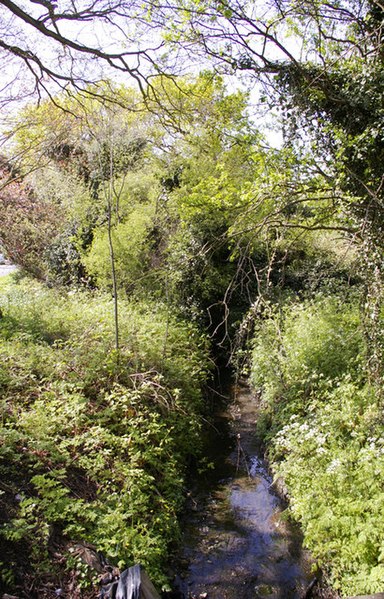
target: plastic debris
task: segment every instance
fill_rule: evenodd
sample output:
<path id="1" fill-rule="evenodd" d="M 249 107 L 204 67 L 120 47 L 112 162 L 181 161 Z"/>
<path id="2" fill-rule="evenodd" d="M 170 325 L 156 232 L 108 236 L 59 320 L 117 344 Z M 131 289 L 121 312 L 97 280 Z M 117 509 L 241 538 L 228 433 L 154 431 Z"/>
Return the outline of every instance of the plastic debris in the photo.
<path id="1" fill-rule="evenodd" d="M 105 576 L 101 581 L 102 588 L 100 595 L 100 599 L 160 599 L 160 597 L 145 571 L 138 564 L 123 571 L 119 577 L 116 575 Z"/>

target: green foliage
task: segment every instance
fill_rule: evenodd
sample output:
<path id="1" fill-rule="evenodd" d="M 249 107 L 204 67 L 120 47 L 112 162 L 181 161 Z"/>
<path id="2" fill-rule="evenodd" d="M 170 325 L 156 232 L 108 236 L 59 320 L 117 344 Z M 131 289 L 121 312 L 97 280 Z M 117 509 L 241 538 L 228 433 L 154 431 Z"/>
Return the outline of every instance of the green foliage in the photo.
<path id="1" fill-rule="evenodd" d="M 383 428 L 377 388 L 366 382 L 365 359 L 365 345 L 357 307 L 352 303 L 344 303 L 337 297 L 321 296 L 314 300 L 300 303 L 287 303 L 279 313 L 270 309 L 270 316 L 260 325 L 255 337 L 252 367 L 253 385 L 263 390 L 263 405 L 262 424 L 265 436 L 269 441 L 269 454 L 276 477 L 282 477 L 288 490 L 291 514 L 302 524 L 305 543 L 328 575 L 333 586 L 348 595 L 379 592 L 383 587 L 384 577 L 382 545 L 383 529 L 383 494 L 380 482 L 384 474 Z"/>
<path id="2" fill-rule="evenodd" d="M 2 299 L 0 384 L 3 418 L 2 471 L 14 485 L 5 500 L 6 523 L 1 532 L 12 547 L 12 557 L 4 566 L 6 579 L 22 542 L 30 549 L 30 569 L 48 569 L 54 540 L 92 542 L 115 562 L 141 561 L 161 583 L 168 545 L 177 533 L 177 511 L 181 503 L 184 472 L 189 460 L 198 454 L 201 405 L 200 385 L 207 373 L 207 347 L 196 327 L 174 317 L 169 308 L 193 322 L 206 323 L 217 345 L 229 347 L 243 313 L 251 306 L 244 336 L 248 334 L 257 314 L 251 373 L 253 385 L 262 390 L 264 411 L 261 421 L 276 471 L 287 479 L 294 514 L 303 524 L 306 541 L 324 567 L 330 566 L 335 585 L 348 593 L 376 591 L 382 582 L 382 526 L 373 524 L 382 517 L 381 493 L 373 473 L 382 476 L 379 411 L 376 404 L 372 360 L 381 367 L 382 339 L 382 178 L 381 71 L 372 64 L 365 79 L 356 60 L 341 65 L 336 61 L 330 74 L 311 64 L 301 70 L 281 64 L 280 79 L 293 132 L 306 118 L 319 150 L 314 153 L 307 142 L 278 151 L 267 151 L 247 114 L 247 94 L 226 92 L 222 79 L 207 72 L 190 79 L 154 78 L 144 107 L 131 89 L 115 90 L 133 110 L 86 101 L 75 118 L 77 99 L 61 98 L 66 111 L 59 111 L 49 104 L 24 111 L 18 137 L 21 154 L 31 159 L 30 144 L 36 147 L 44 168 L 29 177 L 30 188 L 13 188 L 34 213 L 36 205 L 42 210 L 41 242 L 32 244 L 31 260 L 39 259 L 39 275 L 64 284 L 88 282 L 108 292 L 111 287 L 111 234 L 119 299 L 130 295 L 130 302 L 120 300 L 120 351 L 114 351 L 112 301 L 101 293 L 87 294 L 72 290 L 64 295 L 32 284 L 14 288 Z M 363 256 L 368 269 L 365 318 L 360 318 L 361 286 L 353 292 L 345 282 L 355 275 L 356 256 Z M 85 583 L 88 575 L 73 554 L 66 562 Z M 27 215 L 20 228 L 25 234 L 31 225 Z M 361 498 L 365 493 L 370 484 L 365 514 Z"/>
<path id="3" fill-rule="evenodd" d="M 150 233 L 154 226 L 154 207 L 150 205 L 139 205 L 131 211 L 125 221 L 116 225 L 112 232 L 116 274 L 119 287 L 131 292 L 136 286 L 140 286 L 140 279 L 148 273 L 151 247 Z M 104 228 L 100 228 L 95 233 L 91 247 L 83 260 L 87 272 L 95 281 L 100 289 L 112 288 L 110 249 L 109 251 L 108 231 Z"/>
<path id="4" fill-rule="evenodd" d="M 336 381 L 349 372 L 358 372 L 364 346 L 359 328 L 359 310 L 352 304 L 343 303 L 336 297 L 324 297 L 320 295 L 317 300 L 292 305 L 288 303 L 281 311 L 274 313 L 264 322 L 260 326 L 255 339 L 253 354 L 252 382 L 254 386 L 263 388 L 265 400 L 272 405 L 278 397 L 283 404 L 286 399 L 288 410 L 305 407 L 306 400 L 323 380 Z"/>
<path id="5" fill-rule="evenodd" d="M 8 483 L 4 504 L 7 516 L 0 532 L 10 560 L 25 562 L 23 567 L 29 576 L 43 576 L 64 561 L 70 569 L 72 561 L 65 556 L 68 543 L 89 542 L 120 566 L 142 562 L 158 585 L 166 584 L 164 569 L 169 545 L 178 535 L 177 514 L 183 502 L 183 480 L 187 462 L 199 453 L 200 414 L 203 409 L 200 388 L 208 372 L 207 343 L 192 325 L 176 320 L 161 304 L 121 303 L 121 350 L 118 356 L 113 349 L 112 302 L 104 296 L 73 292 L 63 295 L 33 283 L 7 287 L 1 299 L 0 352 L 2 367 L 0 379 L 2 420 L 0 455 L 0 474 Z M 9 563 L 5 560 L 2 569 L 7 580 Z M 87 577 L 82 578 L 80 568 L 78 584 L 85 584 Z M 52 553 L 53 538 L 56 548 L 54 557 Z M 25 549 L 18 555 L 20 543 Z"/>
<path id="6" fill-rule="evenodd" d="M 368 2 L 362 12 L 351 10 L 345 26 L 347 33 L 345 44 L 350 47 L 348 52 L 341 51 L 343 45 L 339 43 L 328 43 L 325 37 L 320 41 L 324 33 L 323 26 L 315 27 L 320 48 L 325 47 L 320 63 L 300 65 L 298 70 L 294 64 L 285 65 L 277 78 L 280 84 L 281 99 L 285 108 L 285 115 L 291 131 L 291 139 L 300 139 L 299 147 L 305 135 L 311 140 L 311 150 L 323 167 L 328 179 L 332 183 L 339 208 L 337 212 L 337 223 L 357 236 L 353 239 L 359 256 L 360 269 L 366 283 L 366 296 L 364 302 L 366 309 L 364 323 L 371 379 L 378 385 L 382 385 L 383 378 L 384 334 L 380 313 L 383 305 L 384 291 L 384 252 L 382 226 L 384 217 L 383 204 L 382 168 L 384 154 L 383 105 L 383 42 L 380 28 L 382 9 L 374 2 Z M 336 27 L 332 16 L 329 20 L 329 27 Z M 312 22 L 314 14 L 309 11 Z"/>
<path id="7" fill-rule="evenodd" d="M 216 245 L 214 241 L 221 232 L 216 222 L 213 218 L 210 222 L 195 222 L 187 226 L 170 237 L 167 249 L 167 278 L 166 282 L 171 300 L 186 315 L 202 322 L 206 321 L 207 309 L 224 296 L 234 274 L 235 266 L 229 262 L 228 257 L 229 253 L 225 243 Z"/>
<path id="8" fill-rule="evenodd" d="M 283 477 L 289 489 L 292 514 L 301 522 L 305 537 L 305 542 L 321 565 L 328 570 L 333 587 L 348 595 L 352 595 L 381 592 L 384 582 L 383 547 L 382 542 L 384 532 L 383 519 L 384 498 L 381 481 L 384 475 L 384 460 L 383 429 L 380 420 L 380 412 L 375 399 L 375 390 L 367 385 L 360 388 L 347 377 L 330 388 L 318 391 L 309 404 L 305 416 L 293 415 L 288 423 L 281 429 L 274 442 L 274 457 L 281 461 L 276 468 L 276 474 Z"/>
<path id="9" fill-rule="evenodd" d="M 111 286 L 108 228 L 110 221 L 118 285 L 120 289 L 144 291 L 162 289 L 168 285 L 170 270 L 174 271 L 185 229 L 193 232 L 191 246 L 197 245 L 208 256 L 206 281 L 194 289 L 198 310 L 212 303 L 216 282 L 222 279 L 217 263 L 227 259 L 228 252 L 225 234 L 233 219 L 232 211 L 242 209 L 239 194 L 242 184 L 254 176 L 254 169 L 248 159 L 251 146 L 261 138 L 253 130 L 246 112 L 247 95 L 241 92 L 227 93 L 222 78 L 206 72 L 192 78 L 185 78 L 176 82 L 170 79 L 155 78 L 145 107 L 132 90 L 123 88 L 115 90 L 124 105 L 132 103 L 132 112 L 117 105 L 101 105 L 93 99 L 57 97 L 57 107 L 45 101 L 38 107 L 26 107 L 19 115 L 16 139 L 23 162 L 22 166 L 37 206 L 46 203 L 53 210 L 54 206 L 63 218 L 43 247 L 44 266 L 39 273 L 55 283 L 74 284 L 91 282 L 104 289 Z M 194 248 L 187 247 L 184 252 L 187 256 L 175 278 L 183 282 L 173 285 L 172 295 L 174 302 L 185 279 L 185 262 L 193 259 Z M 168 129 L 170 112 L 175 117 L 171 127 L 178 133 L 172 137 Z M 185 294 L 181 293 L 178 302 L 185 308 Z M 156 114 L 151 110 L 156 91 Z M 36 157 L 41 163 L 37 169 L 34 163 Z M 224 281 L 217 290 L 222 294 Z"/>

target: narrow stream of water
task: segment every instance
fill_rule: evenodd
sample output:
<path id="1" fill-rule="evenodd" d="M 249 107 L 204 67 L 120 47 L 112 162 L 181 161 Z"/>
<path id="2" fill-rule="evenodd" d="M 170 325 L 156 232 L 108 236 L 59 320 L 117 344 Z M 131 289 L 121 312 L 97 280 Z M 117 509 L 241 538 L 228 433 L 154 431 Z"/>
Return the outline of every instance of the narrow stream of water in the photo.
<path id="1" fill-rule="evenodd" d="M 267 466 L 261 457 L 259 444 L 255 434 L 258 403 L 247 386 L 234 388 L 233 400 L 223 412 L 217 415 L 215 428 L 212 432 L 211 451 L 215 467 L 210 476 L 205 476 L 191 494 L 188 511 L 183 526 L 183 541 L 182 568 L 175 584 L 180 597 L 207 599 L 251 599 L 259 598 L 280 599 L 302 599 L 311 579 L 309 558 L 301 548 L 299 534 L 289 526 L 284 518 L 284 506 L 275 491 Z"/>

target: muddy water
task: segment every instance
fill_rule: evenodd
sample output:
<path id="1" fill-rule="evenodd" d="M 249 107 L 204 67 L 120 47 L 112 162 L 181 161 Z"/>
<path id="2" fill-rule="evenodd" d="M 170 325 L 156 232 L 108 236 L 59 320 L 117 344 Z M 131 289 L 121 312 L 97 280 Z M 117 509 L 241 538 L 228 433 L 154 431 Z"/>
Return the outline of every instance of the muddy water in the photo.
<path id="1" fill-rule="evenodd" d="M 237 387 L 229 407 L 217 416 L 211 439 L 211 452 L 215 467 L 211 474 L 202 479 L 198 488 L 191 492 L 188 512 L 183 527 L 183 543 L 182 568 L 176 582 L 179 596 L 184 598 L 235 599 L 267 598 L 272 599 L 302 599 L 311 579 L 309 560 L 302 550 L 298 534 L 287 523 L 283 513 L 285 508 L 275 491 L 267 466 L 261 457 L 259 444 L 255 434 L 255 425 L 258 409 L 258 402 L 247 387 Z"/>

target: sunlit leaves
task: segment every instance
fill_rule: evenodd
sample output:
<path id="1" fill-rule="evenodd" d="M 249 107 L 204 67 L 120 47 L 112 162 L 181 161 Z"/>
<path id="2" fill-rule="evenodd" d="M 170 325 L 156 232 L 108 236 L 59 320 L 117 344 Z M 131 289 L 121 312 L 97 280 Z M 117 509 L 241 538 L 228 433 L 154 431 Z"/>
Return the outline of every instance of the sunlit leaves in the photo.
<path id="1" fill-rule="evenodd" d="M 364 339 L 356 305 L 320 295 L 315 301 L 287 304 L 282 311 L 271 311 L 270 317 L 260 324 L 254 342 L 252 376 L 254 385 L 262 391 L 265 434 L 270 440 L 270 455 L 276 475 L 283 478 L 288 489 L 291 512 L 302 525 L 305 543 L 328 575 L 333 586 L 348 595 L 378 592 L 383 585 L 383 572 L 380 551 L 382 540 L 384 453 L 381 411 L 377 388 L 367 383 Z"/>
<path id="2" fill-rule="evenodd" d="M 85 568 L 85 579 L 80 574 L 84 568 L 68 555 L 68 548 L 77 543 L 91 543 L 122 568 L 133 561 L 144 563 L 158 585 L 166 583 L 164 572 L 168 544 L 177 536 L 177 514 L 183 499 L 183 481 L 187 459 L 199 451 L 199 414 L 202 408 L 200 386 L 208 370 L 207 344 L 205 339 L 192 324 L 180 322 L 160 303 L 121 303 L 122 323 L 121 337 L 122 345 L 118 360 L 113 348 L 112 307 L 109 297 L 73 292 L 63 295 L 36 284 L 9 286 L 1 299 L 0 353 L 3 366 L 0 381 L 2 400 L 0 406 L 2 419 L 0 455 L 0 470 L 11 490 L 3 499 L 8 517 L 0 532 L 0 543 L 7 545 L 6 559 L 1 571 L 8 575 L 8 559 L 23 560 L 23 576 L 53 576 L 64 567 L 78 569 L 75 585 L 94 583 Z M 53 531 L 61 538 L 53 556 L 49 551 Z M 16 550 L 21 540 L 26 553 Z"/>

